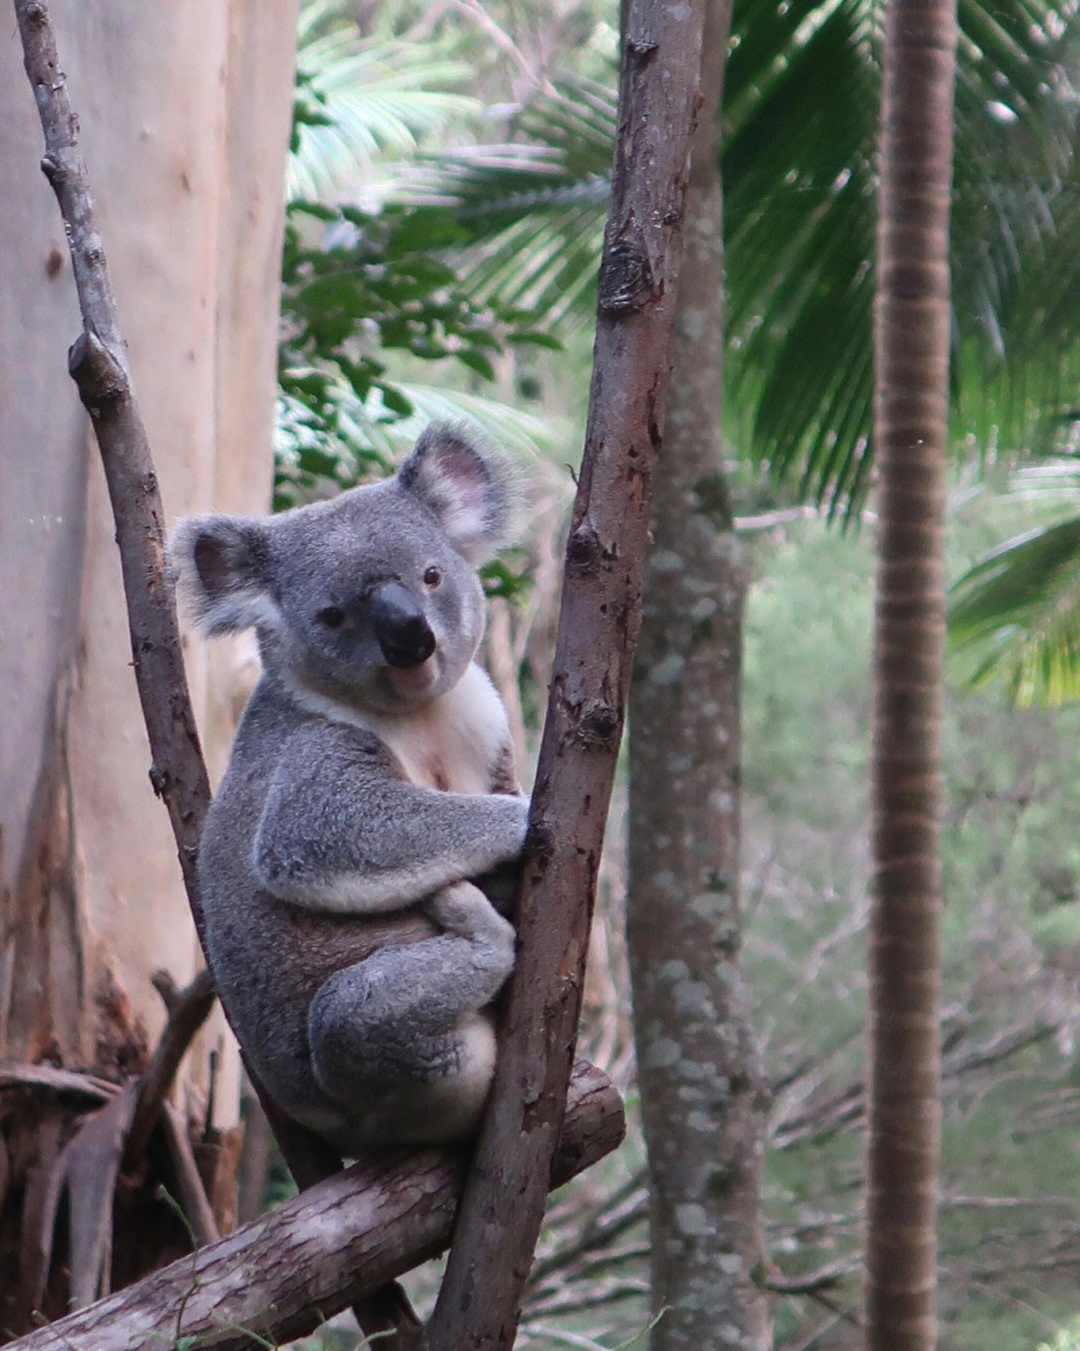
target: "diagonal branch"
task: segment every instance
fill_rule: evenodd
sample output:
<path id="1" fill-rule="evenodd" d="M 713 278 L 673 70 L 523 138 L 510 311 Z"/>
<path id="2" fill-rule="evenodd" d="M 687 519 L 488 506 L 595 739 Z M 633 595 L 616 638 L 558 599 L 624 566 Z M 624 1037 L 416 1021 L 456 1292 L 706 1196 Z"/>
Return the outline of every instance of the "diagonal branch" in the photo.
<path id="1" fill-rule="evenodd" d="M 249 1351 L 255 1345 L 277 1345 L 305 1334 L 353 1303 L 379 1301 L 393 1278 L 443 1250 L 449 1239 L 467 1157 L 464 1150 L 431 1149 L 358 1165 L 316 1185 L 224 1239 L 158 1271 L 115 1294 L 10 1344 L 19 1351 L 127 1351 L 196 1345 L 204 1351 Z M 602 1072 L 583 1064 L 576 1069 L 567 1113 L 547 1185 L 557 1186 L 603 1157 L 621 1142 L 624 1125 L 618 1094 Z"/>
<path id="2" fill-rule="evenodd" d="M 454 1244 L 428 1334 L 430 1351 L 509 1348 L 513 1343 L 526 1281 L 542 1217 L 548 1168 L 562 1113 L 578 1018 L 592 903 L 640 616 L 640 595 L 649 519 L 651 477 L 660 441 L 669 364 L 690 138 L 695 116 L 703 17 L 702 0 L 676 7 L 650 0 L 628 0 L 611 207 L 600 270 L 597 334 L 585 449 L 570 530 L 550 701 L 533 796 L 520 911 L 521 949 L 509 992 L 492 1097 L 455 1232 Z"/>

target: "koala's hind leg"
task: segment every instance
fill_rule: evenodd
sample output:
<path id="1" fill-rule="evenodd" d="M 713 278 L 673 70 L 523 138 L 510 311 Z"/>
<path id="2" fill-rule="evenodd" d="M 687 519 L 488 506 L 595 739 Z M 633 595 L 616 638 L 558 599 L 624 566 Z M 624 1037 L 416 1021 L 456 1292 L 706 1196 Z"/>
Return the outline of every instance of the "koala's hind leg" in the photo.
<path id="1" fill-rule="evenodd" d="M 396 1118 L 422 1114 L 427 1120 L 414 1138 L 450 1139 L 471 1129 L 485 1099 L 494 1060 L 494 1038 L 490 1020 L 478 1013 L 492 1001 L 514 966 L 514 927 L 496 912 L 481 891 L 468 882 L 444 888 L 424 908 L 443 934 L 411 944 L 381 948 L 366 959 L 333 975 L 319 988 L 309 1009 L 308 1030 L 314 1076 L 327 1094 L 359 1118 L 358 1128 L 372 1133 L 409 1128 Z"/>

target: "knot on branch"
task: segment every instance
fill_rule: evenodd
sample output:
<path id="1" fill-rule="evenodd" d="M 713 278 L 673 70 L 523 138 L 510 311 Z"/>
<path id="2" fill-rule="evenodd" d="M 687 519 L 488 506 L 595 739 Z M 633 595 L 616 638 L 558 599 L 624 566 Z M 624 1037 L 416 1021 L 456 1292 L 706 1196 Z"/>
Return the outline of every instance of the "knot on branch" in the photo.
<path id="1" fill-rule="evenodd" d="M 651 261 L 641 242 L 618 241 L 605 250 L 601 261 L 598 282 L 598 301 L 600 309 L 607 314 L 624 314 L 638 310 L 653 299 L 659 289 Z"/>
<path id="2" fill-rule="evenodd" d="M 620 721 L 618 711 L 612 704 L 602 700 L 588 700 L 583 706 L 575 734 L 577 741 L 584 746 L 591 749 L 609 749 L 617 746 L 620 732 Z"/>
<path id="3" fill-rule="evenodd" d="M 109 406 L 129 397 L 129 386 L 126 372 L 120 363 L 91 330 L 85 330 L 70 348 L 68 356 L 69 372 L 77 385 L 83 404 L 95 416 Z"/>
<path id="4" fill-rule="evenodd" d="M 567 542 L 566 560 L 568 570 L 578 576 L 591 575 L 597 571 L 604 556 L 604 549 L 598 534 L 591 524 L 584 522 L 572 531 Z"/>

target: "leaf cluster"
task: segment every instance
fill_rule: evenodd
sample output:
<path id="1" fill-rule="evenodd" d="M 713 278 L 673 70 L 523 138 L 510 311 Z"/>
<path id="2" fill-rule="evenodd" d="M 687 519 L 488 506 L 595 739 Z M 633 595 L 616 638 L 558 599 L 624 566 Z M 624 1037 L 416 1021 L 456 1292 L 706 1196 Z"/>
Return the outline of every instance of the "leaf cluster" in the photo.
<path id="1" fill-rule="evenodd" d="M 727 76 L 723 165 L 731 343 L 728 377 L 732 429 L 753 455 L 799 491 L 848 519 L 860 504 L 870 479 L 871 448 L 873 265 L 882 6 L 879 0 L 738 0 Z M 1026 443 L 1039 416 L 1057 411 L 1064 391 L 1080 387 L 1075 351 L 1080 334 L 1080 305 L 1074 304 L 1080 236 L 1075 187 L 1077 17 L 1041 0 L 960 0 L 952 226 L 954 434 L 975 434 L 981 445 Z"/>
<path id="2" fill-rule="evenodd" d="M 279 382 L 283 400 L 293 407 L 295 457 L 282 493 L 311 490 L 319 480 L 353 481 L 360 465 L 382 463 L 377 440 L 357 434 L 362 425 L 369 430 L 412 416 L 413 402 L 397 381 L 387 376 L 386 354 L 397 352 L 422 361 L 452 360 L 485 380 L 494 380 L 493 358 L 508 343 L 550 344 L 549 336 L 533 329 L 531 315 L 496 303 L 480 303 L 460 285 L 443 253 L 460 232 L 447 212 L 387 206 L 377 213 L 311 202 L 292 202 L 288 206 L 282 269 L 282 337 L 279 350 Z"/>
<path id="3" fill-rule="evenodd" d="M 475 99 L 445 87 L 465 80 L 462 64 L 395 42 L 363 43 L 327 0 L 310 0 L 302 9 L 282 266 L 282 327 L 279 348 L 279 402 L 275 503 L 279 508 L 352 482 L 368 472 L 387 472 L 395 447 L 394 429 L 417 413 L 417 389 L 400 378 L 416 362 L 453 364 L 471 381 L 494 381 L 496 358 L 512 346 L 559 347 L 558 341 L 523 308 L 458 280 L 458 258 L 470 235 L 446 204 L 386 202 L 372 189 L 380 171 L 396 156 L 417 154 L 420 139 L 477 112 Z M 480 400 L 468 411 L 483 421 L 506 421 Z"/>

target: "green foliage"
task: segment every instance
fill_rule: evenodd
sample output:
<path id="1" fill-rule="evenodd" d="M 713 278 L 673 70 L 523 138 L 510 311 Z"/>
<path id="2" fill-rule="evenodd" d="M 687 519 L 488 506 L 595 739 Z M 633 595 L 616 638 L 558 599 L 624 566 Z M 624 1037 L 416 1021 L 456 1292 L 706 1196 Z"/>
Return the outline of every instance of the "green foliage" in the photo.
<path id="1" fill-rule="evenodd" d="M 282 336 L 279 348 L 279 404 L 275 506 L 283 507 L 390 466 L 401 427 L 413 431 L 419 403 L 401 377 L 418 363 L 455 366 L 470 381 L 493 382 L 495 359 L 509 348 L 558 348 L 558 342 L 532 314 L 495 296 L 485 298 L 458 282 L 454 258 L 468 235 L 448 208 L 373 203 L 367 208 L 338 199 L 345 186 L 354 200 L 370 187 L 380 155 L 416 151 L 419 136 L 445 126 L 450 116 L 476 113 L 476 102 L 463 96 L 425 92 L 427 81 L 463 80 L 463 66 L 420 56 L 411 47 L 361 44 L 352 28 L 334 21 L 335 6 L 317 0 L 303 9 L 282 271 Z M 469 411 L 479 421 L 510 423 L 519 443 L 536 430 L 510 410 L 475 401 Z M 515 589 L 505 576 L 492 579 L 496 589 Z"/>
<path id="2" fill-rule="evenodd" d="M 725 85 L 723 167 L 730 338 L 725 412 L 734 441 L 796 491 L 848 519 L 865 497 L 871 463 L 872 323 L 876 137 L 880 82 L 881 0 L 736 0 Z M 980 449 L 1025 444 L 1071 423 L 1080 388 L 1080 206 L 1075 190 L 1078 16 L 1045 0 L 961 0 L 952 261 L 954 306 L 954 431 L 976 437 Z M 556 322 L 591 305 L 616 114 L 610 91 L 569 79 L 534 97 L 512 122 L 507 142 L 450 153 L 427 161 L 408 185 L 412 198 L 450 203 L 468 236 L 461 276 L 479 294 L 528 304 Z"/>
<path id="3" fill-rule="evenodd" d="M 735 434 L 778 475 L 835 512 L 852 512 L 864 495 L 871 461 L 872 329 L 875 164 L 882 8 L 878 0 L 797 0 L 779 7 L 768 0 L 737 0 L 726 84 L 725 213 L 730 303 L 729 407 Z M 1056 414 L 1066 393 L 1080 388 L 1080 306 L 1060 304 L 1061 288 L 1074 289 L 1080 229 L 1072 180 L 1075 173 L 1077 19 L 1049 3 L 1009 0 L 990 9 L 980 0 L 961 0 L 952 246 L 954 325 L 953 375 L 955 431 L 1022 445 L 1037 417 Z"/>
<path id="4" fill-rule="evenodd" d="M 1080 1351 L 1080 1317 L 1075 1317 L 1069 1325 L 1058 1330 L 1052 1341 L 1039 1343 L 1038 1351 Z"/>
<path id="5" fill-rule="evenodd" d="M 952 692 L 946 706 L 944 862 L 945 880 L 945 1067 L 941 1242 L 941 1343 L 959 1351 L 1026 1351 L 1046 1336 L 1047 1320 L 1064 1321 L 1077 1306 L 1070 1269 L 1053 1263 L 1080 1232 L 1080 1188 L 1072 1165 L 1078 1080 L 1074 1059 L 1076 962 L 1080 953 L 1080 853 L 1074 823 L 1080 811 L 1080 709 L 1008 711 L 993 694 Z M 746 973 L 773 1092 L 765 1206 L 770 1255 L 788 1278 L 834 1266 L 851 1272 L 825 1294 L 842 1309 L 858 1303 L 859 1185 L 864 1157 L 859 1102 L 864 1051 L 868 686 L 873 559 L 868 536 L 828 532 L 819 522 L 805 522 L 756 540 L 747 629 L 744 756 L 744 893 L 747 912 Z M 806 1343 L 825 1317 L 815 1299 L 790 1298 L 776 1309 L 777 1345 Z M 956 553 L 977 554 L 985 545 L 987 524 L 972 512 L 956 522 Z"/>
<path id="6" fill-rule="evenodd" d="M 441 134 L 452 122 L 473 122 L 479 110 L 478 100 L 461 91 L 470 71 L 464 63 L 438 51 L 391 40 L 364 42 L 333 0 L 306 0 L 300 11 L 293 131 L 286 189 L 287 199 L 332 200 L 355 198 L 359 190 L 369 198 L 381 166 L 415 154 L 427 138 Z"/>
<path id="7" fill-rule="evenodd" d="M 461 231 L 462 267 L 470 290 L 493 303 L 528 308 L 551 326 L 592 313 L 595 303 L 595 282 L 610 186 L 610 168 L 616 110 L 615 90 L 569 75 L 554 89 L 538 93 L 511 118 L 506 142 L 458 149 L 420 161 L 403 187 L 408 200 L 448 207 Z"/>
<path id="8" fill-rule="evenodd" d="M 318 480 L 353 481 L 361 465 L 379 464 L 384 458 L 373 432 L 411 416 L 414 406 L 398 382 L 387 378 L 387 354 L 397 352 L 426 362 L 452 358 L 467 370 L 488 380 L 493 379 L 492 356 L 502 349 L 497 333 L 502 327 L 517 341 L 529 340 L 531 317 L 477 306 L 456 282 L 453 269 L 437 253 L 446 241 L 446 221 L 397 208 L 369 214 L 352 207 L 331 208 L 317 203 L 293 202 L 288 208 L 283 259 L 282 309 L 284 333 L 280 348 L 279 381 L 283 399 L 292 416 L 288 425 L 294 453 L 278 488 L 283 496 L 311 489 Z M 311 222 L 322 227 L 312 239 Z"/>
<path id="9" fill-rule="evenodd" d="M 1022 706 L 1033 703 L 1061 704 L 1080 697 L 1080 520 L 1075 511 L 1080 488 L 1080 462 L 1070 459 L 1020 471 L 1013 476 L 1006 491 L 995 497 L 988 490 L 979 497 L 979 507 L 991 506 L 999 516 L 1003 505 L 1030 526 L 1025 532 L 989 549 L 953 584 L 948 631 L 955 656 L 955 670 L 976 687 L 994 680 L 1003 681 L 1011 701 Z"/>

